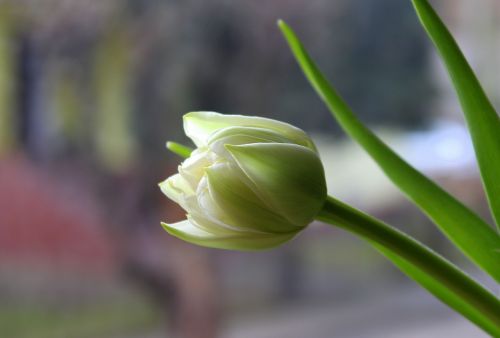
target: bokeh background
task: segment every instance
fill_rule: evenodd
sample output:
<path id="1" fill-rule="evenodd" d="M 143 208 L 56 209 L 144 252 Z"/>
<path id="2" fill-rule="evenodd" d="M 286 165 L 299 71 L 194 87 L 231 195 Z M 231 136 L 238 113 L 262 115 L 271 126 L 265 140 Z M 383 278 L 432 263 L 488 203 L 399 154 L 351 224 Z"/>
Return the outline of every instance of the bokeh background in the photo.
<path id="1" fill-rule="evenodd" d="M 313 224 L 291 242 L 275 250 L 258 253 L 227 252 L 195 247 L 168 236 L 160 227 L 160 220 L 177 221 L 184 217 L 182 210 L 162 196 L 156 184 L 175 171 L 180 159 L 165 150 L 166 139 L 188 144 L 181 127 L 181 115 L 190 111 L 203 110 L 264 116 L 290 122 L 308 131 L 316 141 L 326 168 L 330 193 L 414 235 L 494 288 L 490 281 L 466 263 L 429 221 L 398 192 L 363 152 L 345 136 L 302 76 L 274 22 L 281 17 L 294 27 L 315 59 L 361 118 L 405 158 L 487 218 L 487 209 L 470 143 L 456 99 L 444 70 L 407 0 L 289 0 L 285 1 L 175 0 L 1 0 L 0 5 L 0 337 L 179 337 L 183 338 L 416 337 L 484 337 L 482 333 L 413 284 L 365 243 L 338 229 Z M 456 36 L 497 108 L 500 104 L 500 3 L 496 0 L 446 0 L 433 2 Z"/>

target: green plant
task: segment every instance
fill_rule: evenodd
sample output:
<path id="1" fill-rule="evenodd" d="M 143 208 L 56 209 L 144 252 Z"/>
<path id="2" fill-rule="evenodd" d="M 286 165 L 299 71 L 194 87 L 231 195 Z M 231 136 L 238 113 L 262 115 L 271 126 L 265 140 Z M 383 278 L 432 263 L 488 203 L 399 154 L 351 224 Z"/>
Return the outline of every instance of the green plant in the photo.
<path id="1" fill-rule="evenodd" d="M 280 20 L 278 24 L 305 75 L 346 133 L 361 145 L 399 189 L 430 218 L 439 229 L 475 264 L 482 269 L 496 281 L 500 283 L 500 236 L 491 226 L 459 201 L 402 159 L 359 120 L 322 74 L 290 27 Z M 316 219 L 342 228 L 364 238 L 405 273 L 435 296 L 493 336 L 500 337 L 500 300 L 453 264 L 409 236 L 358 210 L 339 201 L 328 196 Z M 474 145 L 483 183 L 493 217 L 500 230 L 500 185 L 498 179 L 500 171 L 500 120 L 452 36 L 434 10 L 426 0 L 412 0 L 413 4 L 421 22 L 437 48 L 447 68 L 463 108 Z M 170 143 L 168 148 L 183 156 L 189 155 L 189 151 L 179 145 Z M 261 170 L 263 158 L 256 155 L 255 160 L 251 165 L 257 171 Z M 288 189 L 295 189 L 289 181 L 281 187 L 284 200 Z M 258 190 L 270 189 L 271 185 L 267 182 L 258 184 Z M 236 243 L 233 249 L 249 249 Z M 275 153 L 276 159 L 282 156 L 278 149 Z M 304 171 L 305 176 L 313 174 Z"/>

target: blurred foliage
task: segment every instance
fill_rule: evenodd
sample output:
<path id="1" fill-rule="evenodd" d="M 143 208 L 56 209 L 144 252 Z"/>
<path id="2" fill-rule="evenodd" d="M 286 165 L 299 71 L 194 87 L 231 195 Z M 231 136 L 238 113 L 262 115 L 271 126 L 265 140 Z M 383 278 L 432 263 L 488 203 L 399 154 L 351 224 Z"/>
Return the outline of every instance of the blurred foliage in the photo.
<path id="1" fill-rule="evenodd" d="M 79 309 L 51 309 L 44 305 L 28 307 L 15 307 L 0 309 L 0 326 L 2 330 L 2 335 L 6 337 L 26 338 L 89 337 L 100 337 L 119 336 L 124 333 L 130 334 L 136 331 L 141 332 L 150 328 L 158 322 L 158 311 L 145 303 L 137 302 L 118 302 L 107 304 L 95 304 Z"/>
<path id="2" fill-rule="evenodd" d="M 16 125 L 15 114 L 15 101 L 14 97 L 15 77 L 14 70 L 16 65 L 15 54 L 16 50 L 13 41 L 14 22 L 11 18 L 8 6 L 0 3 L 0 155 L 5 152 L 10 148 L 14 147 L 16 139 L 14 126 Z"/>
<path id="3" fill-rule="evenodd" d="M 199 0 L 177 1 L 130 1 L 97 2 L 85 1 L 48 1 L 42 6 L 32 1 L 3 1 L 11 10 L 3 10 L 0 25 L 2 62 L 0 66 L 0 81 L 17 86 L 17 103 L 2 99 L 4 125 L 14 125 L 9 130 L 20 130 L 18 138 L 41 157 L 53 157 L 67 148 L 89 154 L 107 170 L 116 171 L 142 163 L 147 165 L 162 163 L 164 140 L 182 138 L 179 128 L 180 115 L 191 110 L 212 110 L 224 112 L 263 115 L 290 121 L 310 130 L 335 131 L 335 127 L 322 104 L 314 96 L 288 52 L 275 26 L 275 20 L 280 16 L 295 24 L 307 45 L 320 52 L 316 57 L 328 76 L 335 78 L 343 85 L 340 90 L 361 116 L 371 123 L 396 125 L 414 128 L 426 124 L 426 107 L 433 95 L 427 72 L 427 45 L 414 17 L 409 3 L 388 0 L 316 2 L 312 4 L 297 0 L 284 3 L 233 2 L 226 0 L 204 2 Z M 12 97 L 10 86 L 3 86 L 2 97 Z M 12 144 L 10 133 L 3 131 L 4 144 Z M 17 128 L 11 113 L 19 107 Z M 316 117 L 304 119 L 305 112 Z"/>

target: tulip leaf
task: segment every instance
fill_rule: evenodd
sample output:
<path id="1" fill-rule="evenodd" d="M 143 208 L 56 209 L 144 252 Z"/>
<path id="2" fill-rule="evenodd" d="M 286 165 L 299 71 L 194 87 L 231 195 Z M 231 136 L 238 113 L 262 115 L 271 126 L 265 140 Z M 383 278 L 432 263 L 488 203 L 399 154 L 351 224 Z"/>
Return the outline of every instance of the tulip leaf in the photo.
<path id="1" fill-rule="evenodd" d="M 359 143 L 377 163 L 393 183 L 399 187 L 406 195 L 410 199 L 426 213 L 446 236 L 468 257 L 500 283 L 500 236 L 484 221 L 460 202 L 406 162 L 365 126 L 354 114 L 345 102 L 328 82 L 312 60 L 301 43 L 292 30 L 283 21 L 279 21 L 279 25 L 299 65 L 314 88 L 346 133 Z"/>
<path id="2" fill-rule="evenodd" d="M 495 337 L 500 336 L 500 300 L 489 291 L 468 276 L 454 265 L 422 244 L 400 231 L 332 197 L 328 197 L 322 211 L 318 214 L 317 219 L 348 231 L 366 240 L 384 255 L 406 274 L 442 301 Z"/>
<path id="3" fill-rule="evenodd" d="M 435 277 L 430 274 L 428 274 L 409 262 L 403 259 L 386 248 L 373 242 L 371 242 L 373 246 L 402 271 L 402 272 L 415 281 L 443 302 L 481 328 L 493 336 L 500 335 L 500 329 L 487 318 L 482 315 L 480 311 L 463 300 L 460 296 L 453 292 L 447 287 L 438 281 Z"/>
<path id="4" fill-rule="evenodd" d="M 500 170 L 500 118 L 486 95 L 479 82 L 454 39 L 430 4 L 425 0 L 412 0 L 413 4 L 421 22 L 437 49 L 447 69 L 453 83 L 466 118 L 474 146 L 484 186 L 492 214 L 500 231 L 500 184 L 499 180 Z"/>

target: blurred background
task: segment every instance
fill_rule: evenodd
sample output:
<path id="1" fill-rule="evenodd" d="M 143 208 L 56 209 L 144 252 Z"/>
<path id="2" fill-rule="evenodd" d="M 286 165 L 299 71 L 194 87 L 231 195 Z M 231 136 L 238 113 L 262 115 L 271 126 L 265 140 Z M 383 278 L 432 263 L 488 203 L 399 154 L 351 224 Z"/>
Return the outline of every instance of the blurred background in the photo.
<path id="1" fill-rule="evenodd" d="M 457 101 L 442 66 L 414 14 L 410 1 L 388 0 L 289 0 L 285 1 L 175 0 L 0 0 L 0 337 L 179 337 L 183 338 L 406 337 L 484 337 L 476 328 L 418 288 L 365 243 L 340 230 L 314 223 L 289 244 L 268 252 L 244 253 L 197 248 L 171 237 L 161 229 L 160 220 L 177 221 L 185 217 L 182 211 L 161 194 L 156 184 L 175 172 L 180 159 L 165 150 L 166 139 L 188 144 L 181 127 L 181 116 L 188 111 L 205 110 L 270 117 L 293 123 L 309 132 L 317 143 L 326 168 L 330 193 L 411 233 L 491 286 L 492 282 L 468 265 L 429 221 L 398 192 L 359 147 L 346 138 L 303 77 L 274 22 L 281 17 L 295 28 L 305 45 L 357 114 L 400 154 L 486 218 L 488 214 L 470 142 Z M 456 36 L 495 105 L 500 107 L 500 3 L 495 0 L 445 0 L 434 3 Z"/>

